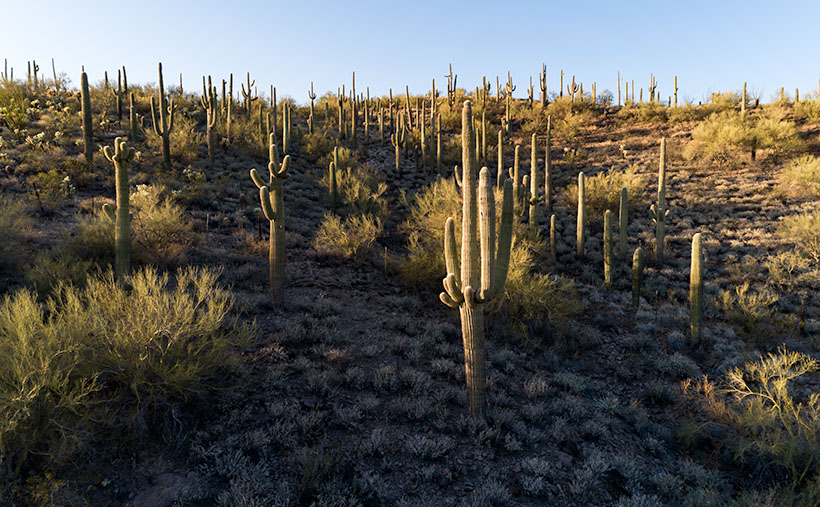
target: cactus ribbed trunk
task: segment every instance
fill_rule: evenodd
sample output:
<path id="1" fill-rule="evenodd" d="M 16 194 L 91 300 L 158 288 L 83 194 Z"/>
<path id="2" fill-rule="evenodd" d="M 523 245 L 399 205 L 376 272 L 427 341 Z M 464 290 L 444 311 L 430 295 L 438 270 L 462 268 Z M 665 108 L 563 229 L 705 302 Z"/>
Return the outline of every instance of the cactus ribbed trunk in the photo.
<path id="1" fill-rule="evenodd" d="M 584 254 L 585 220 L 585 201 L 584 178 L 584 173 L 580 172 L 578 176 L 578 195 L 576 241 L 576 253 L 578 258 L 583 258 Z"/>
<path id="2" fill-rule="evenodd" d="M 503 144 L 503 134 L 502 130 L 499 130 L 497 135 L 498 139 L 497 144 L 497 188 L 501 189 L 504 181 Z"/>
<path id="3" fill-rule="evenodd" d="M 632 273 L 632 302 L 634 307 L 638 309 L 640 302 L 641 287 L 643 279 L 644 257 L 642 249 L 638 247 L 633 254 Z"/>
<path id="4" fill-rule="evenodd" d="M 81 78 L 81 104 L 82 124 L 84 147 L 84 155 L 86 162 L 89 166 L 93 163 L 93 156 L 94 152 L 93 143 L 93 136 L 92 115 L 89 88 L 87 74 L 82 71 Z"/>
<path id="5" fill-rule="evenodd" d="M 284 273 L 285 257 L 285 240 L 283 192 L 283 185 L 281 178 L 275 178 L 271 185 L 271 199 L 276 220 L 270 220 L 269 269 L 271 300 L 274 305 L 279 305 L 283 303 L 284 299 L 284 281 L 285 277 Z"/>
<path id="6" fill-rule="evenodd" d="M 606 288 L 610 288 L 612 284 L 613 259 L 612 230 L 612 214 L 610 210 L 606 210 L 604 216 L 603 252 L 604 264 L 604 285 Z"/>
<path id="7" fill-rule="evenodd" d="M 691 339 L 693 343 L 698 343 L 701 339 L 702 307 L 703 289 L 702 247 L 701 237 L 701 233 L 697 233 L 693 236 L 692 245 L 690 275 L 690 325 Z"/>
<path id="8" fill-rule="evenodd" d="M 531 141 L 531 158 L 530 177 L 529 181 L 530 185 L 529 208 L 529 222 L 530 234 L 533 239 L 537 238 L 540 216 L 540 198 L 538 194 L 539 188 L 539 181 L 537 167 L 537 139 L 536 134 L 532 134 Z"/>
<path id="9" fill-rule="evenodd" d="M 660 155 L 658 179 L 657 205 L 653 212 L 653 218 L 656 224 L 656 261 L 659 265 L 663 263 L 664 253 L 665 223 L 669 213 L 666 207 L 666 141 L 663 137 L 660 142 Z"/>
<path id="10" fill-rule="evenodd" d="M 129 97 L 129 118 L 131 142 L 134 143 L 137 141 L 138 132 L 138 128 L 136 116 L 136 111 L 134 101 L 134 94 L 130 92 Z"/>
<path id="11" fill-rule="evenodd" d="M 164 84 L 162 70 L 162 64 L 158 63 L 158 70 L 159 79 L 158 86 L 158 116 L 156 113 L 157 105 L 153 97 L 151 99 L 151 107 L 153 126 L 155 132 L 162 140 L 162 154 L 164 167 L 168 170 L 171 166 L 170 151 L 170 134 L 173 129 L 174 123 L 174 100 L 168 102 L 164 93 Z"/>
<path id="12" fill-rule="evenodd" d="M 475 417 L 484 418 L 484 408 L 486 404 L 486 368 L 484 326 L 483 304 L 471 307 L 464 304 L 459 307 L 465 359 L 465 371 L 467 383 L 467 397 L 469 412 Z"/>
<path id="13" fill-rule="evenodd" d="M 548 213 L 552 213 L 552 175 L 551 152 L 551 116 L 548 116 L 547 134 L 545 152 L 545 173 L 544 177 L 545 193 L 544 199 L 546 211 Z"/>

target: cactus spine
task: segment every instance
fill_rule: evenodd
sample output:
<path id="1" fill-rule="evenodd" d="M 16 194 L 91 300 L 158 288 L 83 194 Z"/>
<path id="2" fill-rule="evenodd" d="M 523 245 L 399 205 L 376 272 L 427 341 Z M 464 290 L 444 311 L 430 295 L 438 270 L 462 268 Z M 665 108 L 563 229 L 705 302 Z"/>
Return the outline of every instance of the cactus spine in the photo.
<path id="1" fill-rule="evenodd" d="M 663 262 L 664 252 L 664 247 L 665 225 L 670 212 L 666 207 L 666 141 L 663 137 L 660 142 L 660 155 L 658 185 L 657 206 L 653 204 L 650 208 L 650 214 L 653 220 L 656 224 L 656 261 L 659 265 Z"/>
<path id="2" fill-rule="evenodd" d="M 462 181 L 463 201 L 461 255 L 461 261 L 459 266 L 453 217 L 448 218 L 445 225 L 445 256 L 447 275 L 443 281 L 445 291 L 440 294 L 441 301 L 448 306 L 459 309 L 462 327 L 469 412 L 474 417 L 483 419 L 485 415 L 486 399 L 486 371 L 484 329 L 484 305 L 502 293 L 507 277 L 512 240 L 513 204 L 512 185 L 510 181 L 505 181 L 501 222 L 496 253 L 496 235 L 494 193 L 486 167 L 481 170 L 478 185 L 478 203 L 476 203 L 476 169 L 474 156 L 471 102 L 465 100 L 462 117 L 462 156 L 464 169 Z"/>
<path id="3" fill-rule="evenodd" d="M 640 301 L 641 287 L 643 278 L 644 258 L 643 250 L 639 247 L 637 247 L 633 255 L 632 268 L 632 303 L 635 308 L 639 308 Z"/>
<path id="4" fill-rule="evenodd" d="M 604 285 L 606 288 L 610 288 L 612 284 L 613 256 L 612 247 L 612 215 L 611 211 L 607 209 L 604 214 L 603 252 L 604 264 Z"/>
<path id="5" fill-rule="evenodd" d="M 285 243 L 283 191 L 283 180 L 287 178 L 290 156 L 286 155 L 280 164 L 278 151 L 274 135 L 270 133 L 269 140 L 269 162 L 268 167 L 270 175 L 268 183 L 264 181 L 256 169 L 251 169 L 250 174 L 252 179 L 260 190 L 260 201 L 265 216 L 270 222 L 269 270 L 271 298 L 273 305 L 280 305 L 284 298 L 284 277 Z"/>
<path id="6" fill-rule="evenodd" d="M 116 211 L 107 202 L 103 208 L 109 219 L 115 222 L 115 275 L 121 283 L 128 275 L 130 268 L 130 221 L 128 173 L 128 165 L 133 159 L 135 152 L 134 148 L 128 147 L 124 139 L 119 137 L 115 139 L 113 152 L 109 146 L 104 147 L 104 154 L 107 159 L 114 164 L 115 170 L 116 202 Z"/>
<path id="7" fill-rule="evenodd" d="M 94 151 L 93 144 L 93 136 L 92 115 L 89 88 L 87 75 L 84 70 L 81 75 L 81 103 L 82 125 L 84 145 L 84 154 L 86 162 L 89 166 L 92 164 Z"/>
<path id="8" fill-rule="evenodd" d="M 174 101 L 167 102 L 164 92 L 164 85 L 162 71 L 162 64 L 158 63 L 159 82 L 158 86 L 159 110 L 159 119 L 156 113 L 157 106 L 154 97 L 151 98 L 151 109 L 153 128 L 156 134 L 162 138 L 162 148 L 163 162 L 166 169 L 171 168 L 170 153 L 170 134 L 173 129 L 174 123 Z"/>
<path id="9" fill-rule="evenodd" d="M 703 286 L 702 247 L 700 232 L 693 235 L 692 244 L 690 278 L 690 324 L 691 338 L 692 342 L 698 342 L 701 338 L 702 308 Z"/>
<path id="10" fill-rule="evenodd" d="M 584 173 L 579 171 L 578 178 L 578 194 L 576 240 L 576 254 L 579 259 L 584 257 L 585 217 L 585 202 L 584 179 Z"/>
<path id="11" fill-rule="evenodd" d="M 622 258 L 627 256 L 627 249 L 628 215 L 628 191 L 626 187 L 622 187 L 620 195 L 619 210 L 619 251 Z"/>

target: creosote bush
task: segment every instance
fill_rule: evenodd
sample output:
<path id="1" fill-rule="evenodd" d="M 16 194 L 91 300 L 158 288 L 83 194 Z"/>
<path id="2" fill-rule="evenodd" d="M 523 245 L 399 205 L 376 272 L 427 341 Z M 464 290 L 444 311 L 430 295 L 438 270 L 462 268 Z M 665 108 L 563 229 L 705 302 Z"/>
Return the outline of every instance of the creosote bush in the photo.
<path id="1" fill-rule="evenodd" d="M 724 313 L 728 321 L 739 331 L 747 335 L 752 335 L 758 345 L 765 345 L 767 341 L 775 335 L 777 330 L 773 318 L 774 310 L 773 306 L 779 299 L 776 295 L 766 290 L 750 290 L 749 281 L 730 290 L 721 290 L 718 295 L 717 305 Z"/>
<path id="2" fill-rule="evenodd" d="M 359 215 L 353 215 L 343 219 L 336 215 L 325 213 L 323 220 L 315 237 L 313 245 L 318 252 L 323 254 L 339 256 L 344 258 L 362 260 L 367 254 L 382 231 L 382 224 L 379 218 L 369 214 Z"/>
<path id="3" fill-rule="evenodd" d="M 90 278 L 84 289 L 61 284 L 43 304 L 37 301 L 36 294 L 22 289 L 0 301 L 0 464 L 13 475 L 42 459 L 58 465 L 90 443 L 117 433 L 124 439 L 159 429 L 172 408 L 224 381 L 226 372 L 238 363 L 231 350 L 234 345 L 244 343 L 249 331 L 230 317 L 233 296 L 217 284 L 218 272 L 196 268 L 179 269 L 173 277 L 148 268 L 133 274 L 130 291 L 115 283 L 112 272 Z"/>
<path id="4" fill-rule="evenodd" d="M 139 185 L 131 192 L 130 200 L 133 216 L 131 226 L 132 240 L 132 259 L 137 262 L 158 265 L 171 265 L 179 263 L 185 259 L 187 246 L 192 242 L 192 226 L 181 208 L 168 196 L 164 196 L 164 187 L 157 185 Z M 99 209 L 94 215 L 80 218 L 78 235 L 69 242 L 72 250 L 84 257 L 99 260 L 109 260 L 113 257 L 114 239 L 114 226 Z"/>
<path id="5" fill-rule="evenodd" d="M 792 241 L 807 255 L 814 259 L 815 261 L 820 260 L 820 211 L 816 211 L 803 214 L 790 216 L 784 218 L 781 223 L 778 230 L 779 234 L 787 239 Z"/>
<path id="6" fill-rule="evenodd" d="M 170 134 L 170 154 L 172 159 L 184 163 L 190 163 L 195 160 L 199 152 L 203 149 L 204 143 L 204 136 L 196 129 L 197 123 L 194 119 L 187 117 L 178 110 L 175 114 L 174 123 L 174 128 Z M 155 133 L 152 128 L 146 128 L 144 131 L 146 135 L 146 141 L 152 152 L 156 153 L 157 157 L 161 157 L 162 142 L 162 138 Z"/>
<path id="7" fill-rule="evenodd" d="M 361 167 L 347 167 L 343 169 L 336 169 L 337 187 L 342 206 L 347 208 L 348 213 L 362 215 L 369 214 L 382 220 L 388 215 L 388 207 L 383 195 L 387 190 L 387 184 L 383 181 L 383 177 L 369 166 L 365 165 Z M 339 165 L 344 166 L 353 163 L 343 155 L 346 150 L 339 149 Z M 328 171 L 324 171 L 320 184 L 329 189 L 330 182 Z"/>
<path id="8" fill-rule="evenodd" d="M 794 197 L 820 197 L 820 157 L 809 155 L 804 155 L 793 160 L 786 166 L 782 170 L 778 178 L 778 188 L 783 194 Z"/>
<path id="9" fill-rule="evenodd" d="M 728 372 L 725 381 L 719 385 L 705 378 L 695 383 L 684 382 L 684 391 L 698 401 L 715 423 L 725 431 L 717 432 L 718 438 L 731 445 L 737 460 L 743 463 L 755 460 L 762 465 L 774 464 L 778 469 L 774 472 L 789 479 L 792 494 L 803 496 L 803 500 L 812 500 L 805 504 L 815 504 L 820 493 L 820 477 L 818 467 L 820 456 L 820 392 L 810 392 L 798 395 L 794 386 L 819 368 L 816 360 L 798 352 L 791 352 L 782 347 L 777 352 Z M 710 431 L 708 424 L 703 430 Z"/>
<path id="10" fill-rule="evenodd" d="M 618 214 L 621 188 L 627 188 L 630 207 L 634 207 L 636 201 L 646 189 L 645 176 L 639 174 L 639 168 L 635 163 L 622 170 L 618 170 L 614 167 L 608 170 L 592 176 L 585 176 L 584 187 L 587 216 L 592 220 L 601 220 L 606 209 Z M 563 193 L 564 198 L 572 209 L 577 208 L 578 194 L 578 184 L 574 183 L 567 186 Z"/>

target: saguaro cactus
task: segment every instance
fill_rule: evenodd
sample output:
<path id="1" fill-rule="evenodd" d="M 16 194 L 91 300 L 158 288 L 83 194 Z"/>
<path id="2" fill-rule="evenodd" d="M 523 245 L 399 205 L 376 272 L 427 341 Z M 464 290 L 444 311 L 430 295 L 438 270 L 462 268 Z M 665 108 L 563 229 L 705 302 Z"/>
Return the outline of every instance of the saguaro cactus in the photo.
<path id="1" fill-rule="evenodd" d="M 607 288 L 611 287 L 612 283 L 613 257 L 612 246 L 612 215 L 611 211 L 607 209 L 604 214 L 603 252 L 604 264 L 604 286 Z"/>
<path id="2" fill-rule="evenodd" d="M 117 91 L 112 90 L 112 93 L 116 101 L 116 105 L 117 117 L 119 123 L 122 119 L 123 99 L 123 94 L 124 92 L 122 86 L 122 71 L 118 69 Z"/>
<path id="3" fill-rule="evenodd" d="M 539 189 L 539 181 L 537 167 L 537 149 L 536 134 L 532 134 L 531 141 L 531 163 L 529 183 L 530 183 L 529 200 L 529 220 L 530 236 L 534 239 L 537 237 L 540 217 L 540 205 L 541 198 L 538 193 Z"/>
<path id="4" fill-rule="evenodd" d="M 314 92 L 313 81 L 311 81 L 310 89 L 308 95 L 310 102 L 310 113 L 308 123 L 308 132 L 312 134 L 314 129 L 314 123 L 315 119 L 314 110 L 314 102 L 317 97 Z"/>
<path id="5" fill-rule="evenodd" d="M 280 164 L 278 151 L 273 133 L 269 137 L 269 181 L 265 182 L 255 168 L 250 170 L 250 176 L 260 190 L 260 199 L 263 212 L 270 223 L 269 266 L 269 275 L 272 305 L 279 305 L 283 302 L 284 296 L 285 233 L 284 226 L 283 181 L 288 177 L 289 155 L 286 155 Z"/>
<path id="6" fill-rule="evenodd" d="M 542 62 L 542 71 L 539 76 L 539 86 L 541 94 L 540 96 L 541 100 L 541 104 L 542 108 L 547 107 L 547 92 L 546 69 L 546 64 Z"/>
<path id="7" fill-rule="evenodd" d="M 405 145 L 406 139 L 405 135 L 406 131 L 403 121 L 398 122 L 398 127 L 397 132 L 391 135 L 391 143 L 395 149 L 395 166 L 396 170 L 400 175 L 400 154 Z"/>
<path id="8" fill-rule="evenodd" d="M 445 225 L 445 241 L 444 250 L 447 275 L 443 281 L 445 291 L 440 294 L 441 301 L 449 307 L 459 309 L 461 321 L 465 358 L 465 368 L 469 411 L 473 417 L 484 418 L 486 403 L 486 378 L 484 320 L 484 305 L 502 293 L 507 278 L 512 240 L 513 204 L 512 182 L 507 180 L 504 185 L 501 223 L 496 253 L 496 235 L 494 193 L 487 168 L 483 168 L 480 173 L 477 204 L 471 102 L 465 100 L 462 116 L 462 159 L 464 168 L 462 184 L 463 199 L 461 261 L 459 266 L 453 217 L 448 218 Z"/>
<path id="9" fill-rule="evenodd" d="M 214 150 L 216 142 L 214 129 L 218 112 L 218 102 L 216 94 L 216 88 L 211 85 L 211 79 L 209 75 L 207 86 L 206 85 L 204 75 L 203 78 L 203 94 L 199 101 L 206 112 L 206 134 L 208 153 L 208 162 L 214 164 Z"/>
<path id="10" fill-rule="evenodd" d="M 579 259 L 584 257 L 585 221 L 585 202 L 584 179 L 584 173 L 579 171 L 578 178 L 578 192 L 576 242 L 576 254 Z"/>
<path id="11" fill-rule="evenodd" d="M 337 188 L 336 165 L 332 160 L 329 165 L 329 196 L 331 211 L 335 212 L 337 204 Z M 337 148 L 335 148 L 334 151 L 335 152 Z"/>
<path id="12" fill-rule="evenodd" d="M 159 82 L 158 86 L 159 110 L 159 118 L 156 113 L 157 108 L 155 98 L 151 96 L 151 109 L 153 128 L 156 134 L 162 138 L 162 147 L 163 163 L 166 169 L 171 168 L 170 153 L 170 134 L 173 129 L 174 123 L 174 100 L 168 102 L 164 93 L 164 86 L 162 70 L 162 65 L 160 62 L 158 66 Z"/>
<path id="13" fill-rule="evenodd" d="M 137 114 L 134 101 L 134 95 L 132 91 L 129 95 L 129 116 L 130 136 L 130 140 L 132 143 L 137 141 L 139 128 L 138 130 Z"/>
<path id="14" fill-rule="evenodd" d="M 658 184 L 657 205 L 653 204 L 650 208 L 650 214 L 656 225 L 656 261 L 659 265 L 663 262 L 664 250 L 665 224 L 670 212 L 666 207 L 666 141 L 663 137 L 660 142 L 660 157 L 658 179 Z"/>
<path id="15" fill-rule="evenodd" d="M 552 213 L 552 175 L 551 152 L 551 115 L 548 116 L 547 133 L 545 151 L 545 172 L 544 179 L 545 191 L 544 200 L 547 213 Z"/>
<path id="16" fill-rule="evenodd" d="M 556 221 L 556 217 L 553 213 L 550 218 L 550 241 L 549 245 L 550 255 L 550 260 L 553 266 L 556 264 L 557 260 L 556 247 L 557 238 Z"/>
<path id="17" fill-rule="evenodd" d="M 252 94 L 252 88 L 255 84 L 255 80 L 251 80 L 249 72 L 247 74 L 247 83 L 248 85 L 246 89 L 244 84 L 241 84 L 241 93 L 243 97 L 244 101 L 244 105 L 246 112 L 247 116 L 250 118 L 252 110 L 252 103 L 258 99 L 258 95 Z"/>
<path id="18" fill-rule="evenodd" d="M 619 219 L 619 252 L 621 257 L 624 258 L 627 256 L 627 243 L 628 221 L 628 192 L 627 187 L 623 187 L 620 194 Z"/>
<path id="19" fill-rule="evenodd" d="M 87 75 L 84 70 L 81 75 L 81 106 L 82 124 L 84 147 L 84 155 L 86 162 L 89 166 L 93 163 L 93 156 L 94 152 L 93 143 L 93 138 L 92 115 L 89 88 Z"/>
<path id="20" fill-rule="evenodd" d="M 696 233 L 693 237 L 692 242 L 690 278 L 690 329 L 692 342 L 699 342 L 701 338 L 702 308 L 703 288 L 702 247 L 700 233 Z"/>
<path id="21" fill-rule="evenodd" d="M 107 146 L 103 150 L 107 159 L 114 164 L 115 170 L 116 204 L 116 210 L 107 203 L 102 207 L 109 219 L 115 223 L 115 275 L 121 283 L 128 275 L 130 268 L 130 221 L 128 171 L 128 166 L 135 154 L 134 148 L 128 147 L 124 139 L 117 137 L 114 143 L 114 150 Z"/>
<path id="22" fill-rule="evenodd" d="M 643 250 L 639 247 L 637 247 L 633 255 L 632 270 L 632 303 L 635 308 L 639 308 L 644 265 L 644 257 Z"/>
<path id="23" fill-rule="evenodd" d="M 504 169 L 503 142 L 503 131 L 499 128 L 497 136 L 497 186 L 499 189 L 502 188 L 503 183 L 505 179 L 504 176 Z"/>

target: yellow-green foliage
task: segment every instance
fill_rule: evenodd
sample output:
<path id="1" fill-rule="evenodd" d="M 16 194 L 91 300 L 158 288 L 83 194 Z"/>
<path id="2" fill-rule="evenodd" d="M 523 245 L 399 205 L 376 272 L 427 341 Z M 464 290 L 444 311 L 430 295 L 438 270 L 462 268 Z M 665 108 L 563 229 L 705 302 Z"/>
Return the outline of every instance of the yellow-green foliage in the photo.
<path id="1" fill-rule="evenodd" d="M 757 344 L 764 345 L 775 333 L 776 327 L 773 321 L 774 304 L 778 301 L 779 297 L 767 290 L 751 291 L 749 281 L 730 290 L 721 290 L 718 295 L 717 305 L 724 313 L 728 321 L 740 331 L 753 336 Z"/>
<path id="2" fill-rule="evenodd" d="M 76 190 L 69 176 L 65 173 L 56 169 L 51 169 L 46 172 L 39 172 L 28 180 L 32 189 L 29 194 L 30 200 L 37 205 L 38 208 L 45 213 L 52 213 L 57 207 L 74 194 Z"/>
<path id="3" fill-rule="evenodd" d="M 787 195 L 798 197 L 816 197 L 820 196 L 820 157 L 809 155 L 804 155 L 793 160 L 786 166 L 782 170 L 778 178 L 779 190 Z"/>
<path id="4" fill-rule="evenodd" d="M 55 251 L 49 251 L 38 254 L 35 259 L 27 274 L 27 278 L 38 294 L 42 297 L 50 293 L 53 288 L 61 284 L 68 283 L 77 287 L 83 287 L 87 278 L 93 271 L 94 265 L 92 261 L 79 258 L 76 254 L 65 249 L 59 249 Z"/>
<path id="5" fill-rule="evenodd" d="M 803 144 L 797 134 L 794 123 L 783 119 L 775 112 L 771 115 L 755 119 L 749 118 L 744 119 L 737 112 L 724 112 L 711 115 L 698 125 L 692 132 L 692 141 L 684 148 L 683 155 L 689 160 L 698 160 L 704 163 L 713 163 L 719 166 L 734 166 L 740 163 L 740 159 L 745 159 L 747 154 L 766 155 L 772 158 L 777 158 L 802 150 Z"/>
<path id="6" fill-rule="evenodd" d="M 348 167 L 342 170 L 337 170 L 336 176 L 338 193 L 342 203 L 350 213 L 362 215 L 370 214 L 382 221 L 388 214 L 387 203 L 383 196 L 387 189 L 387 185 L 380 174 L 368 166 L 362 167 Z M 325 170 L 320 182 L 325 188 L 329 188 L 329 171 Z M 339 165 L 344 167 L 347 162 L 343 157 L 342 152 L 347 151 L 340 148 Z"/>
<path id="7" fill-rule="evenodd" d="M 613 168 L 591 176 L 585 175 L 584 187 L 585 193 L 585 200 L 587 216 L 592 220 L 601 220 L 605 211 L 609 210 L 616 214 L 619 210 L 620 194 L 622 188 L 627 187 L 630 208 L 636 201 L 645 189 L 645 176 L 639 174 L 639 167 L 635 163 L 620 171 Z M 574 183 L 565 188 L 563 195 L 569 206 L 573 209 L 577 208 L 578 194 L 578 185 Z"/>
<path id="8" fill-rule="evenodd" d="M 369 214 L 361 215 L 354 215 L 343 219 L 336 215 L 326 213 L 313 242 L 314 248 L 320 253 L 361 260 L 365 257 L 382 231 L 382 225 L 379 218 Z"/>
<path id="9" fill-rule="evenodd" d="M 795 283 L 801 273 L 809 267 L 810 263 L 809 259 L 802 255 L 797 250 L 789 250 L 768 257 L 764 264 L 769 272 L 769 279 L 776 284 L 788 287 Z"/>
<path id="10" fill-rule="evenodd" d="M 401 231 L 408 235 L 407 256 L 399 267 L 400 274 L 408 284 L 432 288 L 440 285 L 445 272 L 443 249 L 444 227 L 447 217 L 454 217 L 456 242 L 460 245 L 460 234 L 462 206 L 460 190 L 456 188 L 452 178 L 435 182 L 419 191 L 408 204 L 411 216 L 401 225 Z M 554 322 L 578 311 L 582 307 L 571 282 L 536 272 L 535 253 L 546 250 L 542 242 L 533 243 L 527 240 L 526 224 L 518 223 L 514 226 L 516 239 L 511 254 L 510 269 L 503 296 L 487 308 L 493 312 L 503 309 L 506 318 L 515 324 L 515 331 L 525 332 L 529 320 L 547 319 Z M 502 199 L 501 192 L 496 190 L 497 220 L 500 220 Z"/>
<path id="11" fill-rule="evenodd" d="M 643 104 L 637 104 L 625 106 L 618 111 L 615 116 L 620 122 L 627 123 L 631 123 L 636 121 L 641 122 L 661 123 L 667 121 L 668 114 L 671 110 L 667 107 L 658 103 L 647 103 Z"/>
<path id="12" fill-rule="evenodd" d="M 131 223 L 132 243 L 132 259 L 136 262 L 158 265 L 170 265 L 182 262 L 185 257 L 187 247 L 193 240 L 192 227 L 183 210 L 168 196 L 163 196 L 164 188 L 158 185 L 139 185 L 131 192 L 130 202 L 133 218 Z M 114 241 L 114 225 L 100 209 L 95 215 L 80 218 L 78 236 L 70 242 L 74 251 L 81 252 L 81 256 L 99 259 L 111 259 L 113 255 Z"/>
<path id="13" fill-rule="evenodd" d="M 191 163 L 196 159 L 198 154 L 204 148 L 204 137 L 202 133 L 197 130 L 197 123 L 194 119 L 189 118 L 177 111 L 174 118 L 174 128 L 171 132 L 170 137 L 170 154 L 172 159 L 185 163 Z M 162 147 L 162 139 L 154 132 L 152 128 L 146 128 L 144 131 L 146 135 L 146 142 L 153 153 L 159 158 Z M 232 136 L 234 127 L 232 124 Z"/>
<path id="14" fill-rule="evenodd" d="M 784 237 L 792 241 L 806 254 L 813 258 L 815 261 L 820 260 L 820 211 L 817 211 L 804 214 L 790 216 L 784 218 L 781 223 L 778 232 Z"/>
<path id="15" fill-rule="evenodd" d="M 61 285 L 45 303 L 37 303 L 36 295 L 24 289 L 0 301 L 0 461 L 4 469 L 18 471 L 34 455 L 47 463 L 62 461 L 84 445 L 115 434 L 125 441 L 160 422 L 169 408 L 211 388 L 214 382 L 224 382 L 225 371 L 237 363 L 230 347 L 247 339 L 247 332 L 228 316 L 234 303 L 231 294 L 217 285 L 218 272 L 195 268 L 180 269 L 173 278 L 149 268 L 132 276 L 130 291 L 115 282 L 111 273 L 90 278 L 85 289 Z"/>
<path id="16" fill-rule="evenodd" d="M 31 230 L 30 210 L 23 203 L 7 194 L 0 194 L 0 266 L 10 266 L 18 263 L 21 258 L 22 248 L 27 236 Z"/>
<path id="17" fill-rule="evenodd" d="M 0 125 L 4 125 L 13 131 L 17 129 L 21 129 L 25 127 L 28 121 L 29 100 L 25 96 L 24 86 L 15 84 L 10 84 L 0 87 Z"/>
<path id="18" fill-rule="evenodd" d="M 812 123 L 816 123 L 820 122 L 820 101 L 816 100 L 803 100 L 793 105 L 793 112 L 796 118 L 804 122 Z"/>
<path id="19" fill-rule="evenodd" d="M 787 351 L 784 346 L 776 353 L 728 372 L 725 382 L 719 386 L 705 378 L 694 386 L 694 394 L 711 417 L 721 426 L 729 431 L 737 459 L 744 461 L 752 457 L 758 457 L 768 464 L 775 464 L 790 477 L 792 490 L 797 490 L 810 481 L 817 483 L 817 465 L 820 454 L 820 392 L 797 397 L 788 389 L 804 375 L 819 370 L 817 361 L 801 353 Z M 690 395 L 693 390 L 685 384 Z"/>

